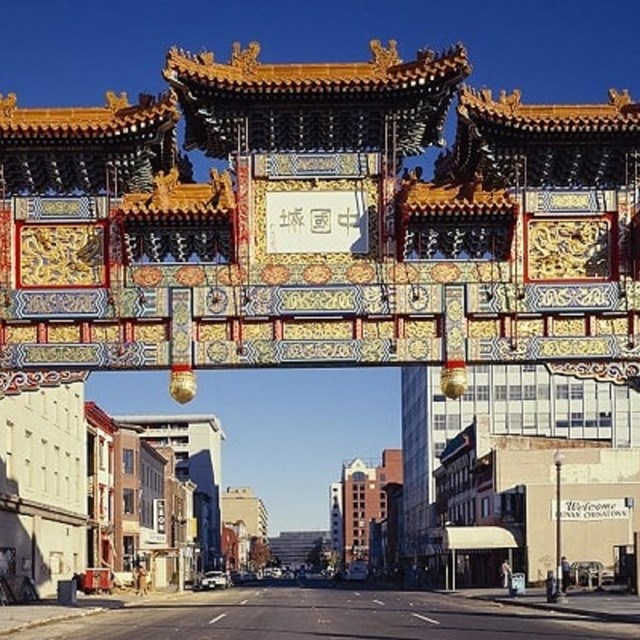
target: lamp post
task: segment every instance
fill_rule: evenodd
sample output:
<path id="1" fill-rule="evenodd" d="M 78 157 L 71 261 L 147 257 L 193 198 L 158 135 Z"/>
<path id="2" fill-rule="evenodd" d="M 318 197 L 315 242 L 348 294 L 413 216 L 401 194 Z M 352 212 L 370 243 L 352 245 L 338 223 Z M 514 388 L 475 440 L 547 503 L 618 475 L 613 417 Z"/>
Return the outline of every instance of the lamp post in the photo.
<path id="1" fill-rule="evenodd" d="M 561 451 L 557 450 L 554 455 L 554 463 L 556 467 L 556 583 L 555 602 L 566 602 L 566 597 L 561 588 L 563 575 L 562 574 L 562 542 L 561 499 L 561 470 L 564 460 L 564 455 Z"/>

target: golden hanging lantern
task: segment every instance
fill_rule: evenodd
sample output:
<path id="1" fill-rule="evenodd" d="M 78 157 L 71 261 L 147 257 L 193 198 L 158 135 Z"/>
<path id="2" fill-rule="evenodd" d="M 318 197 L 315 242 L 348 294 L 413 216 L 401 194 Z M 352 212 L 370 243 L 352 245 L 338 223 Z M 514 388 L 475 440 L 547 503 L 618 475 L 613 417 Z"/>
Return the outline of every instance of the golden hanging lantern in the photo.
<path id="1" fill-rule="evenodd" d="M 172 368 L 171 373 L 170 384 L 169 388 L 171 397 L 181 404 L 185 404 L 189 402 L 195 397 L 197 390 L 197 381 L 196 374 L 189 368 Z"/>
<path id="2" fill-rule="evenodd" d="M 451 399 L 457 399 L 465 393 L 467 386 L 467 374 L 465 365 L 457 365 L 453 366 L 446 366 L 442 369 L 440 385 L 442 391 L 445 396 Z"/>

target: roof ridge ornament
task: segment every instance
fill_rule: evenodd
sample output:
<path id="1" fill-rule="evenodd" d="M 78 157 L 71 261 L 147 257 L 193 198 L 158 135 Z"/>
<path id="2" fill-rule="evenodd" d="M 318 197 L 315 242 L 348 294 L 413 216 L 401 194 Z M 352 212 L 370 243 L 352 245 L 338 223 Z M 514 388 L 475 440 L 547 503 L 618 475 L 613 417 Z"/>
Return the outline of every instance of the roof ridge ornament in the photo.
<path id="1" fill-rule="evenodd" d="M 499 103 L 509 108 L 512 115 L 520 107 L 521 103 L 521 91 L 515 88 L 511 94 L 507 94 L 504 89 L 500 91 L 499 99 Z"/>
<path id="2" fill-rule="evenodd" d="M 109 90 L 106 93 L 107 108 L 114 112 L 116 112 L 129 107 L 130 106 L 126 92 L 121 92 L 119 97 L 114 91 Z"/>
<path id="3" fill-rule="evenodd" d="M 160 171 L 153 178 L 154 185 L 151 200 L 152 206 L 156 206 L 161 210 L 169 207 L 171 194 L 176 188 L 178 184 L 178 177 L 179 175 L 178 166 L 173 166 L 168 173 Z"/>
<path id="4" fill-rule="evenodd" d="M 260 64 L 257 59 L 261 49 L 260 44 L 256 41 L 251 41 L 246 49 L 241 49 L 241 42 L 234 42 L 232 48 L 232 53 L 230 61 L 230 65 L 233 67 L 238 68 L 244 73 L 250 75 L 255 74 L 257 66 Z"/>
<path id="5" fill-rule="evenodd" d="M 379 39 L 374 39 L 370 41 L 370 48 L 373 55 L 373 59 L 371 62 L 378 73 L 386 77 L 389 68 L 401 63 L 402 61 L 398 54 L 397 47 L 397 41 L 392 39 L 388 41 L 388 48 L 384 47 Z"/>
<path id="6" fill-rule="evenodd" d="M 16 107 L 17 103 L 17 95 L 14 93 L 9 93 L 6 97 L 0 94 L 0 116 L 3 118 L 11 118 Z"/>
<path id="7" fill-rule="evenodd" d="M 631 98 L 628 89 L 625 89 L 621 92 L 614 88 L 610 88 L 608 93 L 609 97 L 609 104 L 615 107 L 619 111 L 624 107 L 632 103 Z"/>

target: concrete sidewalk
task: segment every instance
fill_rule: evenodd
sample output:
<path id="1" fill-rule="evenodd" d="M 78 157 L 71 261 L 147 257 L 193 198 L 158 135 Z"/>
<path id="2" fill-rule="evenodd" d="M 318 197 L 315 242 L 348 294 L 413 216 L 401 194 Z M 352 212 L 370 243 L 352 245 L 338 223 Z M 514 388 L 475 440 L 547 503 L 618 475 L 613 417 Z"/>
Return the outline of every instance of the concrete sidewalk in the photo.
<path id="1" fill-rule="evenodd" d="M 145 604 L 163 599 L 178 597 L 182 595 L 174 588 L 150 592 L 145 596 L 138 596 L 132 591 L 123 591 L 110 595 L 86 595 L 81 592 L 77 592 L 77 605 L 60 605 L 56 598 L 44 599 L 34 603 L 26 604 L 0 606 L 0 637 L 26 628 L 39 626 L 64 620 L 92 615 L 109 610 Z"/>
<path id="2" fill-rule="evenodd" d="M 514 596 L 509 596 L 505 589 L 462 589 L 458 591 L 449 593 L 468 598 L 488 600 L 508 605 L 513 605 L 573 614 L 600 619 L 640 624 L 640 597 L 617 588 L 606 588 L 602 590 L 570 590 L 567 594 L 566 603 L 548 603 L 545 588 L 525 589 L 524 595 Z"/>

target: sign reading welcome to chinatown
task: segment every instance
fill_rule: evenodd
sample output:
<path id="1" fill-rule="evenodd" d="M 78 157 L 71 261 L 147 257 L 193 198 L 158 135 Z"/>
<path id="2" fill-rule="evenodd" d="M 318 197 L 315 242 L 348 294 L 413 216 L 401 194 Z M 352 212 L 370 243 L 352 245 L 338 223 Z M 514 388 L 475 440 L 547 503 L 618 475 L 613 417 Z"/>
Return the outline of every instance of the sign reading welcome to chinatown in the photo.
<path id="1" fill-rule="evenodd" d="M 576 500 L 561 500 L 561 521 L 585 521 L 583 522 L 603 520 L 629 519 L 631 514 L 629 507 L 625 506 L 625 499 L 601 499 L 584 501 Z M 551 507 L 551 519 L 556 520 L 556 501 L 553 499 Z"/>

